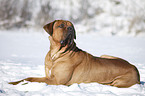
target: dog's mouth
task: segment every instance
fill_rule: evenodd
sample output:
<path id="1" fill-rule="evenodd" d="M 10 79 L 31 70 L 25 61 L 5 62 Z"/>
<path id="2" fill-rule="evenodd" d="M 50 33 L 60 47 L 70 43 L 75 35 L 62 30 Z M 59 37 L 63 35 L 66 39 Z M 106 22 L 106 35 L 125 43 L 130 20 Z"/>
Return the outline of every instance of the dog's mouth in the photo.
<path id="1" fill-rule="evenodd" d="M 72 35 L 74 34 L 69 33 L 66 37 L 65 39 L 60 41 L 61 45 L 61 47 L 65 47 L 66 45 L 70 46 L 73 42 L 73 36 Z"/>

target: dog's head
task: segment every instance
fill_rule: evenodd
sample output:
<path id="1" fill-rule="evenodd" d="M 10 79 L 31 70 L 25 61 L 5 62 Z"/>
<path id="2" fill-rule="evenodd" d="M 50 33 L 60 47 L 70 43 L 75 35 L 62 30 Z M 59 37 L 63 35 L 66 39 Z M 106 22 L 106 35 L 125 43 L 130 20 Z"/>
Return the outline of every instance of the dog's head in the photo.
<path id="1" fill-rule="evenodd" d="M 75 38 L 76 40 L 76 36 L 75 31 L 73 24 L 69 21 L 61 20 L 56 20 L 52 22 L 48 24 L 47 24 L 43 27 L 47 33 L 51 36 L 52 36 L 52 37 L 55 42 L 59 42 L 61 45 L 62 46 L 66 46 L 67 44 L 71 45 L 73 42 Z"/>

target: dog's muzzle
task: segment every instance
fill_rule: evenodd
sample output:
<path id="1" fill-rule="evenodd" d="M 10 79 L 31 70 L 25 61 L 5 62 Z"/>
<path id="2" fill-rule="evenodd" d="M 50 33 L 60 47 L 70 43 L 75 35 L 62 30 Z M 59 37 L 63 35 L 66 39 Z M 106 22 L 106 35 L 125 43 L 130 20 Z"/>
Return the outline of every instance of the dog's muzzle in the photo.
<path id="1" fill-rule="evenodd" d="M 67 44 L 71 45 L 73 42 L 74 37 L 73 39 L 74 35 L 74 31 L 73 27 L 68 27 L 67 30 L 68 33 L 65 39 L 60 41 L 62 47 L 66 46 Z"/>

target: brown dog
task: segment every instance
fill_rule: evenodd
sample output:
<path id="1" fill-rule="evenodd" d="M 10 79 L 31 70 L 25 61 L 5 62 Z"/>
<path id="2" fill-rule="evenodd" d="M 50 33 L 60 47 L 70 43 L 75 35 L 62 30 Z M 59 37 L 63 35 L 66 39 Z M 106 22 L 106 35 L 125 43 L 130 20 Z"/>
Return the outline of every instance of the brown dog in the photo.
<path id="1" fill-rule="evenodd" d="M 75 31 L 74 27 L 71 22 L 62 20 L 57 20 L 55 21 L 50 23 L 44 26 L 44 28 L 49 35 L 50 43 L 50 50 L 46 56 L 45 61 L 45 69 L 46 77 L 40 78 L 30 77 L 16 82 L 12 82 L 8 83 L 11 84 L 15 85 L 25 80 L 27 81 L 34 82 L 44 82 L 48 84 L 49 85 L 70 85 L 74 83 L 84 83 L 97 82 L 103 84 L 119 87 L 129 87 L 135 84 L 139 84 L 140 82 L 140 76 L 138 71 L 137 68 L 126 61 L 120 58 L 115 57 L 106 55 L 104 55 L 100 57 L 95 57 L 88 53 L 83 51 L 77 47 L 74 41 L 74 39 L 76 39 Z"/>

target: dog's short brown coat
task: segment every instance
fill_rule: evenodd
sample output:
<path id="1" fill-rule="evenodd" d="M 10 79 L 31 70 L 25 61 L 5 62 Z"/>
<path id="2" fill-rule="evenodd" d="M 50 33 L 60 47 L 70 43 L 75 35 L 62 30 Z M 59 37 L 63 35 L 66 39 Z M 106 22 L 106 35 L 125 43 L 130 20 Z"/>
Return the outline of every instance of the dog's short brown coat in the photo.
<path id="1" fill-rule="evenodd" d="M 119 87 L 129 87 L 135 84 L 139 84 L 140 82 L 140 76 L 138 71 L 136 67 L 128 62 L 120 58 L 115 57 L 106 55 L 102 55 L 101 57 L 95 57 L 88 53 L 78 48 L 75 43 L 74 40 L 76 38 L 75 31 L 73 24 L 71 22 L 62 20 L 55 20 L 55 21 L 48 24 L 44 26 L 45 31 L 50 34 L 49 38 L 50 42 L 50 50 L 47 54 L 45 60 L 45 69 L 46 77 L 40 78 L 31 77 L 15 82 L 10 82 L 10 84 L 17 84 L 25 80 L 27 81 L 34 82 L 44 82 L 48 84 L 49 85 L 70 85 L 74 83 L 84 83 L 97 82 L 102 84 L 114 86 Z"/>

